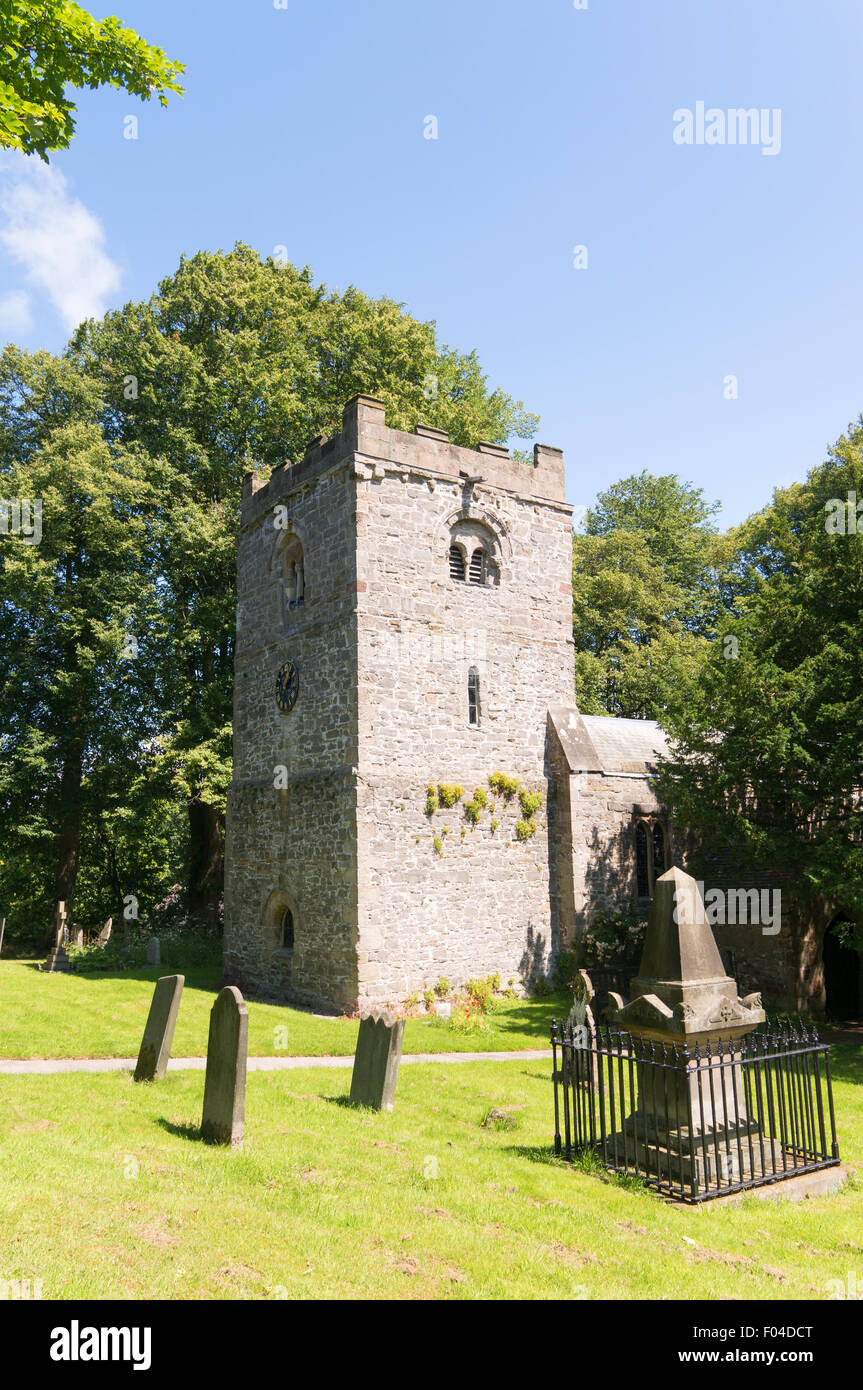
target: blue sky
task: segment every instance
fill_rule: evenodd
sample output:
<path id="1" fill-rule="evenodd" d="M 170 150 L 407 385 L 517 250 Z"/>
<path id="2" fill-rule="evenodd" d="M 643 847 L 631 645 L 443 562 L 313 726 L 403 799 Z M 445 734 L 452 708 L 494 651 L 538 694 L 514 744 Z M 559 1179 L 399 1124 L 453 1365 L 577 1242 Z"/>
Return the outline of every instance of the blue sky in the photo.
<path id="1" fill-rule="evenodd" d="M 566 450 L 570 501 L 588 506 L 598 490 L 633 471 L 677 472 L 723 503 L 722 521 L 731 524 L 768 502 L 773 487 L 800 479 L 863 408 L 863 181 L 859 175 L 863 145 L 863 7 L 855 0 L 589 0 L 585 10 L 566 0 L 293 0 L 281 10 L 270 0 L 118 0 L 109 9 L 187 66 L 187 94 L 164 109 L 109 90 L 81 93 L 76 141 L 45 170 L 5 158 L 0 174 L 0 334 L 30 348 L 61 349 L 75 318 L 148 295 L 184 253 L 248 242 L 267 255 L 281 246 L 325 283 L 395 297 L 420 319 L 436 318 L 443 342 L 477 351 L 490 378 L 542 416 L 539 438 Z M 778 153 L 756 144 L 676 144 L 674 112 L 706 108 L 781 111 Z M 123 138 L 128 115 L 138 116 L 138 140 Z M 573 268 L 574 247 L 587 246 L 587 269 Z M 438 118 L 438 139 L 423 138 L 429 115 Z"/>

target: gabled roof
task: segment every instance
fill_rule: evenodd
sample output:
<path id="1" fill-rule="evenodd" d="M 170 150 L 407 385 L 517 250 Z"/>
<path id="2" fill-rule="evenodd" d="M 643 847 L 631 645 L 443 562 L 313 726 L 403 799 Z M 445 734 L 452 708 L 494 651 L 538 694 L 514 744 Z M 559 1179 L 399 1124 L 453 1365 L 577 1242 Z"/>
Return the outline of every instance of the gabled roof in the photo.
<path id="1" fill-rule="evenodd" d="M 583 715 L 573 707 L 557 706 L 549 709 L 549 717 L 556 732 L 571 773 L 588 771 L 611 775 L 618 773 L 649 775 L 660 758 L 669 752 L 666 736 L 660 725 L 654 721 Z"/>

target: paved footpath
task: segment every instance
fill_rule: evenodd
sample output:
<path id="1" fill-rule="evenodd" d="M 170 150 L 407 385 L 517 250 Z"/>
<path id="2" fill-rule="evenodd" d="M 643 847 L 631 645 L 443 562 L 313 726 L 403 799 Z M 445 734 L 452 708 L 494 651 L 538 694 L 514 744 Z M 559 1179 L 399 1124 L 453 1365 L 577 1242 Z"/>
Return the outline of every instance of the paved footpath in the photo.
<path id="1" fill-rule="evenodd" d="M 66 1059 L 0 1060 L 0 1075 L 54 1074 L 59 1073 L 92 1073 L 135 1070 L 137 1058 Z M 550 1049 L 493 1052 L 450 1052 L 402 1054 L 401 1065 L 421 1063 L 454 1063 L 488 1061 L 549 1060 L 553 1057 Z M 350 1068 L 355 1060 L 352 1056 L 314 1056 L 248 1057 L 248 1071 L 271 1071 L 316 1068 Z M 171 1059 L 168 1064 L 168 1071 L 195 1070 L 206 1070 L 206 1057 Z"/>

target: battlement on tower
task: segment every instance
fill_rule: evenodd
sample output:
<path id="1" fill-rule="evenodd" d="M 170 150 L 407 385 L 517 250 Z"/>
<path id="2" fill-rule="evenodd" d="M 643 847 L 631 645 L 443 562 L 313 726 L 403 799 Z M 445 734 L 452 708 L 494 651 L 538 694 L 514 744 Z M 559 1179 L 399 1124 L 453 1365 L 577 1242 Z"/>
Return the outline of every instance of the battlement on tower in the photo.
<path id="1" fill-rule="evenodd" d="M 328 440 L 320 436 L 310 441 L 302 458 L 277 468 L 266 483 L 250 472 L 244 479 L 242 502 L 242 526 L 250 525 L 286 495 L 348 459 L 353 459 L 361 477 L 382 476 L 388 470 L 434 479 L 480 483 L 523 497 L 566 505 L 563 450 L 536 443 L 532 465 L 512 459 L 506 446 L 481 441 L 476 450 L 454 444 L 445 431 L 419 423 L 411 434 L 387 426 L 384 404 L 372 397 L 358 394 L 344 406 L 342 431 Z"/>

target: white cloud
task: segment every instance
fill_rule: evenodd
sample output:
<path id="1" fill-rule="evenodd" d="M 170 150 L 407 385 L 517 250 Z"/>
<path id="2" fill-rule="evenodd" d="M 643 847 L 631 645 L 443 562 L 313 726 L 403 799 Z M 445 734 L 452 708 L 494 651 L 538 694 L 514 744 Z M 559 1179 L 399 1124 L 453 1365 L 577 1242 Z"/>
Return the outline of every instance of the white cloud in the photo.
<path id="1" fill-rule="evenodd" d="M 29 296 L 25 291 L 13 291 L 0 297 L 0 334 L 12 336 L 16 334 L 26 334 L 33 326 Z"/>
<path id="2" fill-rule="evenodd" d="M 2 161 L 3 186 L 0 195 L 0 208 L 6 217 L 6 224 L 0 230 L 0 241 L 20 264 L 29 283 L 46 294 L 59 313 L 67 330 L 73 330 L 84 318 L 101 316 L 122 282 L 120 269 L 106 253 L 104 232 L 100 220 L 69 192 L 66 178 L 57 170 L 34 156 Z"/>

